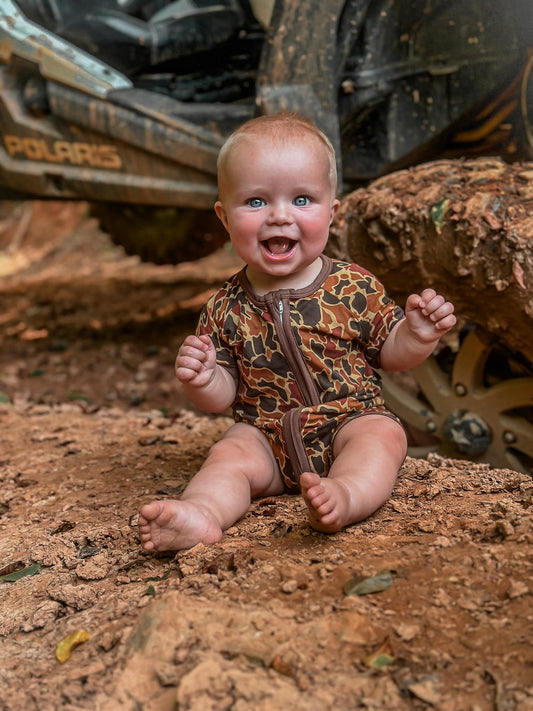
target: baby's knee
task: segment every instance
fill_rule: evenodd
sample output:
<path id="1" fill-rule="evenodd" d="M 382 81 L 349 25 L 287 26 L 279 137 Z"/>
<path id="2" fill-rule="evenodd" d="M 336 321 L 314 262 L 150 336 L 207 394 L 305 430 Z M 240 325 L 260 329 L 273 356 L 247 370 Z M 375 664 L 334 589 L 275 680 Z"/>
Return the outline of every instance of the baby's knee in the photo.
<path id="1" fill-rule="evenodd" d="M 388 424 L 387 429 L 388 430 L 383 439 L 390 451 L 393 449 L 398 452 L 398 456 L 403 460 L 407 453 L 407 449 L 408 445 L 406 432 L 402 425 L 394 419 L 390 418 L 386 418 Z"/>
<path id="2" fill-rule="evenodd" d="M 252 437 L 234 436 L 227 436 L 213 444 L 209 451 L 210 456 L 217 457 L 237 462 L 248 460 L 253 454 L 256 449 L 260 449 L 260 444 Z"/>
<path id="3" fill-rule="evenodd" d="M 235 456 L 238 454 L 239 448 L 237 444 L 233 442 L 229 442 L 223 439 L 216 442 L 210 447 L 209 452 L 209 458 L 216 458 L 227 459 Z"/>

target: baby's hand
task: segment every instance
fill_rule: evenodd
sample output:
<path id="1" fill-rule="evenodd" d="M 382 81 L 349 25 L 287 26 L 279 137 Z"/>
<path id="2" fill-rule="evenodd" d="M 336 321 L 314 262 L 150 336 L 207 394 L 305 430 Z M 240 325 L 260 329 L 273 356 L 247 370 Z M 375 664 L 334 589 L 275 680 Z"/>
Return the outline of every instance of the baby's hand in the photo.
<path id="1" fill-rule="evenodd" d="M 410 331 L 420 340 L 426 342 L 436 341 L 456 324 L 453 304 L 445 300 L 444 296 L 437 294 L 433 289 L 427 288 L 420 295 L 412 294 L 407 299 L 405 311 L 407 321 Z"/>
<path id="2" fill-rule="evenodd" d="M 177 377 L 182 383 L 196 387 L 202 387 L 206 385 L 210 382 L 214 375 L 216 363 L 216 352 L 212 342 L 209 336 L 205 335 L 200 336 L 190 335 L 184 341 L 178 352 L 175 365 L 175 372 Z"/>

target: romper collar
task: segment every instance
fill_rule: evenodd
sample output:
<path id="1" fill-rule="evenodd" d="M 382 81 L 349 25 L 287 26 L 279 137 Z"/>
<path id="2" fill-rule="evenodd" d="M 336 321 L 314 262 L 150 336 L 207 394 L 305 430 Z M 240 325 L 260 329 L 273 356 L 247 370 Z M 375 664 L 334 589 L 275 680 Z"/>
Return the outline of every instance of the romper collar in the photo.
<path id="1" fill-rule="evenodd" d="M 291 299 L 296 299 L 309 296 L 315 293 L 323 284 L 331 272 L 332 261 L 330 257 L 321 253 L 322 266 L 320 271 L 316 278 L 308 285 L 299 289 L 281 289 L 268 292 L 262 295 L 256 293 L 246 274 L 246 266 L 238 274 L 240 284 L 250 300 L 259 305 L 263 305 L 272 299 L 273 294 Z"/>

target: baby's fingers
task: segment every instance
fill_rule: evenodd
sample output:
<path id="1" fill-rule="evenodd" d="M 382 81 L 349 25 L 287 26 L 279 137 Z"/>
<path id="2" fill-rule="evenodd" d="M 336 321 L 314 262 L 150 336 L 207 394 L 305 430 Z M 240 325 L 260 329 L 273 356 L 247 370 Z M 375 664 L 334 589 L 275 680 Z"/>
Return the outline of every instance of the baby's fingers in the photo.
<path id="1" fill-rule="evenodd" d="M 216 356 L 212 342 L 209 336 L 201 336 L 191 335 L 185 339 L 178 353 L 175 364 L 175 372 L 178 379 L 184 383 L 190 383 L 196 385 L 202 385 L 206 379 L 210 377 L 215 365 Z"/>
<path id="2" fill-rule="evenodd" d="M 454 308 L 453 304 L 444 300 L 444 297 L 437 295 L 421 308 L 422 312 L 434 325 L 439 330 L 448 331 L 456 324 L 456 318 L 454 314 Z"/>
<path id="3" fill-rule="evenodd" d="M 444 297 L 438 294 L 432 289 L 425 289 L 420 295 L 419 307 L 424 315 L 428 316 L 438 309 L 445 301 Z"/>
<path id="4" fill-rule="evenodd" d="M 187 348 L 194 348 L 199 350 L 204 351 L 208 349 L 211 343 L 211 341 L 208 336 L 204 336 L 188 335 L 185 339 L 180 349 Z"/>
<path id="5" fill-rule="evenodd" d="M 175 367 L 175 373 L 177 378 L 183 383 L 190 383 L 196 385 L 202 385 L 205 379 L 209 377 L 209 373 L 212 373 L 212 368 L 201 359 L 194 357 L 188 357 L 182 354 L 180 354 L 176 360 Z"/>
<path id="6" fill-rule="evenodd" d="M 452 304 L 446 301 L 442 306 L 433 313 L 430 317 L 434 322 L 436 328 L 447 331 L 454 327 L 457 319 L 454 314 L 454 308 Z"/>
<path id="7" fill-rule="evenodd" d="M 187 383 L 193 380 L 198 376 L 198 372 L 196 370 L 183 366 L 179 366 L 176 362 L 175 372 L 178 379 L 183 383 Z"/>
<path id="8" fill-rule="evenodd" d="M 190 361 L 193 360 L 199 361 L 202 364 L 207 358 L 207 347 L 202 347 L 188 346 L 184 344 L 180 349 L 177 357 L 177 361 L 186 360 Z"/>
<path id="9" fill-rule="evenodd" d="M 443 296 L 430 289 L 426 289 L 421 295 L 420 308 L 423 314 L 430 317 L 432 321 L 437 321 L 455 311 L 452 303 L 445 300 Z"/>
<path id="10" fill-rule="evenodd" d="M 212 346 L 209 338 L 206 343 L 205 337 L 188 336 L 184 341 L 178 352 L 177 359 L 186 358 L 191 359 L 195 359 L 201 362 L 205 362 L 208 356 L 207 354 Z"/>
<path id="11" fill-rule="evenodd" d="M 179 368 L 187 369 L 198 373 L 204 366 L 203 360 L 206 356 L 200 357 L 188 356 L 184 354 L 180 353 L 176 359 L 175 365 L 176 373 Z"/>

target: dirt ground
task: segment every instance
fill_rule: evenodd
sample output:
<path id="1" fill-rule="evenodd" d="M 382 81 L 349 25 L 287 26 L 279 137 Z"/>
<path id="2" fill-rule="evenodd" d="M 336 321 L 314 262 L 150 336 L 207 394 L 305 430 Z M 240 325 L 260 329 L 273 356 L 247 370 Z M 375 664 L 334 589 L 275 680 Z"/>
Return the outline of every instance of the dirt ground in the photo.
<path id="1" fill-rule="evenodd" d="M 0 594 L 0 709 L 7 711 L 65 709 L 155 711 L 268 711 L 289 706 L 296 711 L 339 709 L 474 711 L 531 711 L 533 707 L 533 569 L 532 479 L 520 473 L 431 456 L 426 461 L 407 458 L 391 500 L 368 520 L 335 535 L 320 534 L 307 526 L 302 498 L 291 495 L 255 502 L 246 516 L 217 544 L 180 553 L 151 555 L 140 549 L 136 527 L 138 507 L 154 497 L 176 497 L 230 421 L 189 410 L 173 374 L 173 360 L 182 337 L 193 328 L 198 310 L 212 289 L 239 266 L 228 249 L 197 264 L 158 267 L 141 263 L 112 246 L 82 205 L 30 204 L 0 207 L 0 479 Z M 62 641 L 77 633 L 77 646 Z"/>

